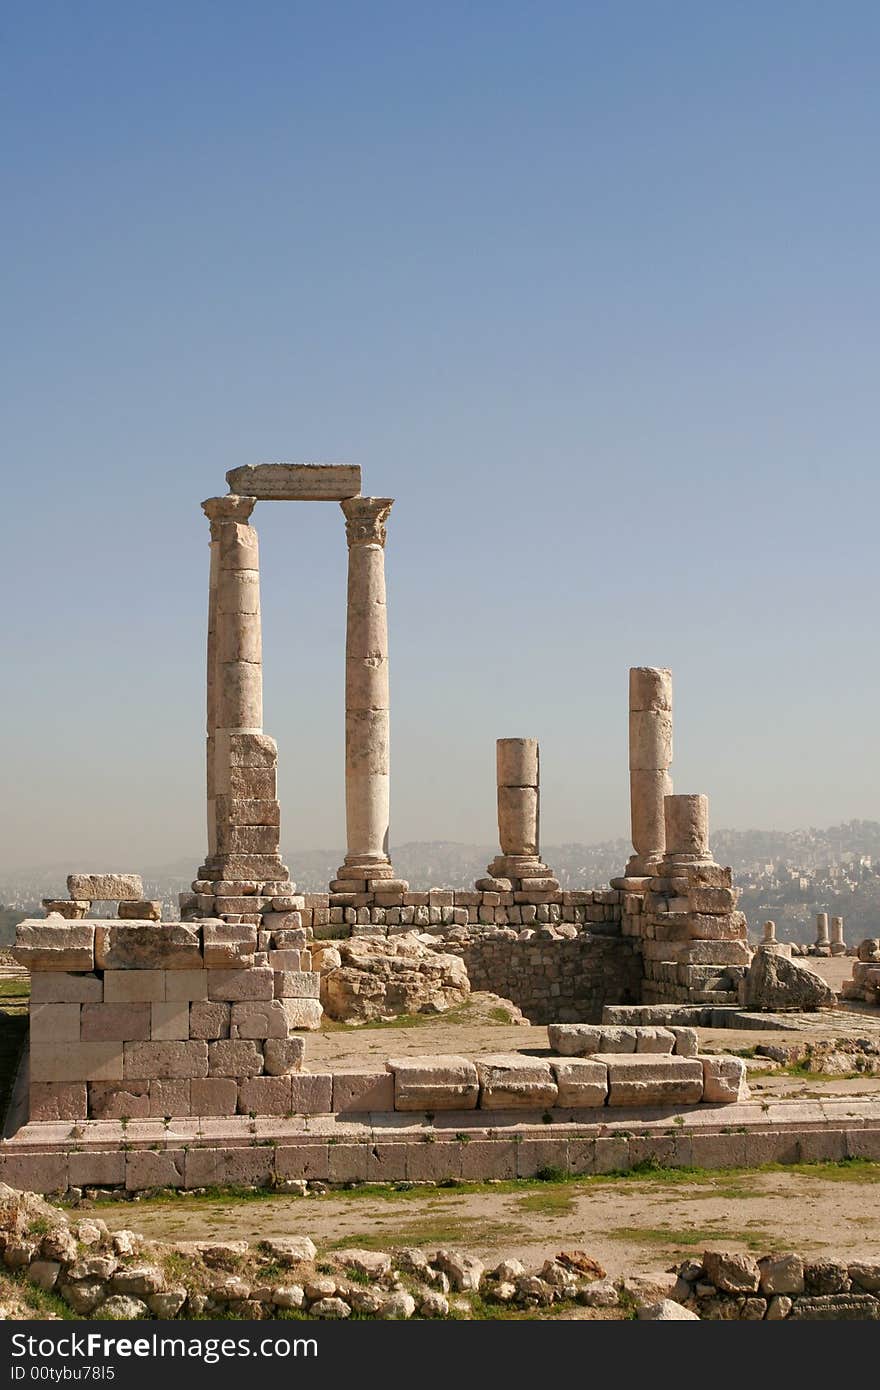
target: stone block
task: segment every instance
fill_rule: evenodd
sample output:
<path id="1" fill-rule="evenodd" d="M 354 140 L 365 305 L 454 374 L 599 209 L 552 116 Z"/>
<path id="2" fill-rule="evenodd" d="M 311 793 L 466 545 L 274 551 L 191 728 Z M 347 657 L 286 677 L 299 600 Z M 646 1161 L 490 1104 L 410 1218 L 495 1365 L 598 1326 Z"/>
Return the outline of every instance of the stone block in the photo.
<path id="1" fill-rule="evenodd" d="M 67 899 L 51 899 L 43 898 L 41 902 L 47 916 L 58 915 L 67 920 L 79 920 L 85 918 L 90 908 L 90 903 L 86 901 L 78 901 Z"/>
<path id="2" fill-rule="evenodd" d="M 670 1106 L 700 1103 L 703 1095 L 703 1069 L 700 1059 L 646 1054 L 621 1055 L 610 1053 L 597 1055 L 595 1060 L 607 1062 L 609 1085 L 608 1106 Z"/>
<path id="3" fill-rule="evenodd" d="M 230 1039 L 286 1039 L 288 1030 L 287 1018 L 281 1001 L 277 1000 L 236 1002 L 231 1005 Z"/>
<path id="4" fill-rule="evenodd" d="M 60 1082 L 106 1080 L 121 1080 L 123 1076 L 123 1044 L 112 1042 L 83 1042 L 77 1043 L 32 1043 L 30 1047 L 30 1074 L 32 1082 Z"/>
<path id="5" fill-rule="evenodd" d="M 223 794 L 217 797 L 216 802 L 218 818 L 233 826 L 276 827 L 280 825 L 280 809 L 278 800 L 274 798 L 249 798 L 228 796 Z"/>
<path id="6" fill-rule="evenodd" d="M 359 466 L 344 464 L 260 464 L 239 466 L 226 474 L 231 493 L 267 500 L 339 501 L 359 496 L 361 492 L 361 471 Z"/>
<path id="7" fill-rule="evenodd" d="M 229 1040 L 214 1041 L 207 1045 L 208 1055 L 207 1072 L 200 1074 L 214 1077 L 229 1077 L 241 1079 L 262 1073 L 264 1064 L 262 1050 L 254 1040 Z"/>
<path id="8" fill-rule="evenodd" d="M 12 949 L 12 954 L 19 964 L 27 966 L 32 972 L 49 971 L 92 971 L 95 965 L 94 954 L 95 926 L 93 922 L 69 922 L 60 918 L 49 921 L 26 920 L 17 926 L 15 945 Z"/>
<path id="9" fill-rule="evenodd" d="M 189 1080 L 172 1079 L 160 1079 L 149 1082 L 150 1108 L 149 1113 L 152 1118 L 185 1117 L 190 1116 L 190 1088 L 193 1083 Z"/>
<path id="10" fill-rule="evenodd" d="M 118 902 L 143 900 L 144 896 L 142 877 L 136 874 L 72 874 L 67 876 L 67 885 L 69 896 L 73 899 L 87 900 L 91 902 L 100 901 L 114 901 Z"/>
<path id="11" fill-rule="evenodd" d="M 175 1188 L 184 1186 L 184 1167 L 185 1155 L 182 1149 L 167 1149 L 159 1151 L 138 1150 L 127 1153 L 125 1187 L 134 1191 L 156 1188 Z"/>
<path id="12" fill-rule="evenodd" d="M 208 1045 L 205 1041 L 157 1041 L 124 1043 L 126 1079 L 188 1079 L 205 1077 L 208 1073 Z"/>
<path id="13" fill-rule="evenodd" d="M 551 1107 L 557 1103 L 558 1090 L 553 1073 L 548 1063 L 542 1060 L 516 1053 L 499 1053 L 478 1058 L 476 1063 L 480 1082 L 480 1108 L 498 1110 Z"/>
<path id="14" fill-rule="evenodd" d="M 556 1104 L 559 1108 L 574 1108 L 604 1106 L 608 1092 L 607 1066 L 592 1060 L 573 1058 L 563 1061 L 551 1061 L 550 1065 L 558 1088 Z"/>
<path id="15" fill-rule="evenodd" d="M 238 1088 L 238 1109 L 241 1114 L 272 1115 L 284 1116 L 291 1113 L 291 1077 L 282 1075 L 278 1076 L 259 1075 L 240 1081 Z"/>
<path id="16" fill-rule="evenodd" d="M 274 1149 L 270 1147 L 244 1148 L 191 1148 L 186 1155 L 186 1187 L 191 1187 L 270 1185 L 274 1176 Z"/>
<path id="17" fill-rule="evenodd" d="M 69 1187 L 68 1168 L 68 1154 L 64 1153 L 18 1154 L 14 1153 L 0 1154 L 0 1181 L 18 1190 L 42 1193 L 63 1193 Z"/>
<path id="18" fill-rule="evenodd" d="M 295 1030 L 300 1029 L 315 1030 L 320 1028 L 323 1011 L 319 999 L 285 999 L 281 1000 L 287 1020 L 288 1029 Z"/>
<path id="19" fill-rule="evenodd" d="M 185 1001 L 168 1001 L 151 1003 L 150 1039 L 161 1041 L 177 1041 L 189 1039 L 189 1030 L 190 1004 Z"/>
<path id="20" fill-rule="evenodd" d="M 205 1001 L 208 996 L 208 970 L 176 970 L 167 972 L 165 980 L 165 1001 L 169 1003 L 178 1002 Z"/>
<path id="21" fill-rule="evenodd" d="M 83 1041 L 126 1041 L 149 1040 L 150 1033 L 150 1004 L 142 1002 L 127 1003 L 107 1003 L 87 1004 L 82 1006 L 81 1034 Z"/>
<path id="22" fill-rule="evenodd" d="M 81 1005 L 77 1003 L 49 1003 L 41 1004 L 32 1002 L 29 1011 L 29 1034 L 31 1043 L 76 1042 L 80 1040 L 80 1017 Z"/>
<path id="23" fill-rule="evenodd" d="M 732 885 L 732 871 L 730 867 L 724 867 L 713 864 L 685 865 L 685 876 L 689 891 L 694 888 L 730 889 Z"/>
<path id="24" fill-rule="evenodd" d="M 548 1034 L 550 1047 L 561 1056 L 583 1056 L 600 1050 L 603 1029 L 597 1026 L 581 1024 L 552 1024 L 548 1025 Z"/>
<path id="25" fill-rule="evenodd" d="M 740 895 L 739 890 L 730 888 L 693 886 L 688 889 L 688 907 L 690 911 L 698 913 L 715 914 L 726 914 L 732 912 L 736 907 Z"/>
<path id="26" fill-rule="evenodd" d="M 457 1055 L 392 1057 L 386 1060 L 386 1068 L 394 1076 L 394 1110 L 406 1112 L 448 1110 L 470 1110 L 476 1107 L 479 1094 L 479 1079 L 476 1066 L 470 1059 Z"/>
<path id="27" fill-rule="evenodd" d="M 82 1187 L 88 1186 L 103 1187 L 125 1186 L 125 1153 L 121 1151 L 107 1151 L 71 1152 L 69 1156 L 69 1182 L 71 1186 Z"/>
<path id="28" fill-rule="evenodd" d="M 487 1181 L 495 1179 L 508 1179 L 516 1177 L 517 1144 L 511 1139 L 498 1139 L 494 1140 L 472 1140 L 465 1144 L 461 1144 L 461 1179 L 467 1181 Z"/>
<path id="29" fill-rule="evenodd" d="M 285 949 L 269 949 L 268 954 L 268 966 L 275 972 L 297 972 L 301 970 L 311 968 L 311 952 L 302 948 L 289 948 Z M 303 957 L 308 957 L 309 965 L 303 966 Z"/>
<path id="30" fill-rule="evenodd" d="M 210 1040 L 227 1039 L 230 1033 L 231 1004 L 226 1002 L 199 1000 L 190 1005 L 189 1037 L 193 1039 Z"/>
<path id="31" fill-rule="evenodd" d="M 318 999 L 320 995 L 320 976 L 319 972 L 298 970 L 292 971 L 275 971 L 274 980 L 275 999 Z"/>
<path id="32" fill-rule="evenodd" d="M 673 1027 L 669 1030 L 673 1033 L 675 1039 L 674 1054 L 679 1056 L 694 1057 L 698 1054 L 699 1041 L 696 1029 L 684 1027 Z"/>
<path id="33" fill-rule="evenodd" d="M 707 1103 L 734 1103 L 748 1099 L 750 1094 L 747 1082 L 747 1073 L 745 1063 L 742 1058 L 730 1056 L 705 1056 L 700 1059 L 703 1070 L 703 1101 Z"/>
<path id="34" fill-rule="evenodd" d="M 228 788 L 230 797 L 235 798 L 275 800 L 276 796 L 276 772 L 274 768 L 236 767 L 228 769 Z"/>
<path id="35" fill-rule="evenodd" d="M 663 1027 L 653 1027 L 647 1026 L 637 1028 L 636 1053 L 657 1054 L 672 1054 L 675 1046 L 675 1036 L 672 1031 Z"/>
<path id="36" fill-rule="evenodd" d="M 41 1083 L 31 1082 L 29 1093 L 29 1120 L 34 1121 L 51 1121 L 83 1119 L 87 1117 L 87 1090 L 85 1082 L 69 1083 Z"/>
<path id="37" fill-rule="evenodd" d="M 208 972 L 208 996 L 210 1000 L 235 1002 L 254 1001 L 268 1001 L 274 997 L 274 972 L 267 967 L 255 967 L 248 969 L 213 969 Z"/>
<path id="38" fill-rule="evenodd" d="M 105 925 L 97 924 L 95 930 L 95 965 L 100 970 L 146 970 L 153 969 L 172 970 L 199 969 L 202 964 L 200 934 L 198 926 L 177 923 L 128 922 Z"/>
<path id="39" fill-rule="evenodd" d="M 124 1084 L 96 1082 L 89 1085 L 89 1115 L 90 1119 L 111 1120 L 146 1118 L 150 1116 L 149 1091 L 149 1081 Z"/>
<path id="40" fill-rule="evenodd" d="M 747 939 L 748 932 L 745 914 L 737 911 L 718 916 L 689 911 L 687 925 L 688 935 L 691 939 L 718 940 Z"/>
<path id="41" fill-rule="evenodd" d="M 326 1142 L 312 1141 L 277 1147 L 275 1152 L 276 1174 L 279 1179 L 299 1179 L 321 1181 L 327 1181 L 330 1177 L 329 1156 L 331 1149 Z M 335 1149 L 343 1146 L 331 1146 Z"/>
<path id="42" fill-rule="evenodd" d="M 144 900 L 140 901 L 120 901 L 118 905 L 118 915 L 120 919 L 136 919 L 157 922 L 161 920 L 162 903 L 158 900 Z"/>
<path id="43" fill-rule="evenodd" d="M 164 970 L 152 969 L 135 971 L 121 970 L 108 970 L 104 976 L 104 1002 L 108 1004 L 121 1004 L 163 1002 L 166 996 L 166 974 Z"/>
<path id="44" fill-rule="evenodd" d="M 33 975 L 31 979 L 31 1004 L 56 1003 L 89 1003 L 100 1002 L 103 998 L 103 980 L 95 974 L 42 971 Z"/>
<path id="45" fill-rule="evenodd" d="M 758 1261 L 758 1266 L 761 1292 L 768 1297 L 775 1295 L 798 1295 L 804 1292 L 804 1267 L 802 1258 L 798 1254 L 784 1253 L 764 1257 Z"/>
<path id="46" fill-rule="evenodd" d="M 300 1115 L 332 1112 L 332 1073 L 312 1073 L 300 1072 L 291 1075 L 291 1112 Z"/>
<path id="47" fill-rule="evenodd" d="M 612 1026 L 603 1026 L 602 1031 L 601 1044 L 598 1050 L 603 1053 L 627 1054 L 635 1052 L 637 1047 L 638 1031 L 637 1027 Z"/>
<path id="48" fill-rule="evenodd" d="M 354 1113 L 389 1112 L 394 1110 L 394 1078 L 388 1070 L 366 1069 L 351 1069 L 334 1073 L 332 1106 L 334 1113 Z"/>
<path id="49" fill-rule="evenodd" d="M 206 967 L 213 969 L 239 970 L 253 964 L 253 958 L 257 948 L 257 928 L 253 926 L 227 924 L 223 922 L 205 922 L 202 929 L 204 961 Z"/>
<path id="50" fill-rule="evenodd" d="M 237 1111 L 238 1082 L 231 1078 L 210 1077 L 206 1079 L 191 1080 L 190 1085 L 190 1114 L 194 1116 L 233 1116 Z"/>
<path id="51" fill-rule="evenodd" d="M 282 1039 L 267 1039 L 264 1045 L 264 1063 L 266 1075 L 286 1075 L 301 1071 L 305 1052 L 305 1043 L 302 1037 Z"/>

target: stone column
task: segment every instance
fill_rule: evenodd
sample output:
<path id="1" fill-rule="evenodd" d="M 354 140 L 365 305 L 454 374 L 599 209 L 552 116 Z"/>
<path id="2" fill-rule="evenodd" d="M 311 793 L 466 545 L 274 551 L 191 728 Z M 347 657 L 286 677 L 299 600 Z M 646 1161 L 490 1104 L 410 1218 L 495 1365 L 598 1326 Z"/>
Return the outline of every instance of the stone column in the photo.
<path id="1" fill-rule="evenodd" d="M 829 935 L 829 914 L 821 912 L 816 915 L 816 927 L 817 931 L 816 942 L 816 946 L 827 946 L 830 944 Z"/>
<path id="2" fill-rule="evenodd" d="M 342 500 L 349 556 L 348 569 L 345 701 L 345 755 L 347 852 L 337 877 L 353 882 L 395 878 L 388 852 L 390 805 L 388 640 L 384 556 L 386 524 L 394 499 L 358 496 Z"/>
<path id="3" fill-rule="evenodd" d="M 674 794 L 664 797 L 664 821 L 666 850 L 659 871 L 661 876 L 674 877 L 673 871 L 693 865 L 712 864 L 708 838 L 708 798 L 701 794 Z"/>
<path id="4" fill-rule="evenodd" d="M 766 921 L 763 925 L 763 944 L 771 944 L 776 942 L 776 925 L 774 921 Z"/>
<path id="5" fill-rule="evenodd" d="M 497 799 L 499 838 L 502 855 L 536 857 L 539 853 L 539 747 L 536 739 L 510 738 L 496 740 Z"/>
<path id="6" fill-rule="evenodd" d="M 279 894 L 290 877 L 279 856 L 279 816 L 275 782 L 276 752 L 274 742 L 262 734 L 262 660 L 258 537 L 249 520 L 256 499 L 232 494 L 207 500 L 202 506 L 211 523 L 211 589 L 209 599 L 208 673 L 208 797 L 209 853 L 198 879 L 252 885 L 271 884 Z M 218 896 L 213 910 L 222 914 L 222 901 Z"/>
<path id="7" fill-rule="evenodd" d="M 629 754 L 632 840 L 634 851 L 625 870 L 627 878 L 653 874 L 666 848 L 664 813 L 664 799 L 672 793 L 672 781 L 668 770 L 672 760 L 672 694 L 671 671 L 665 668 L 630 668 L 629 699 Z"/>
<path id="8" fill-rule="evenodd" d="M 844 937 L 844 918 L 841 916 L 832 916 L 830 924 L 831 950 L 833 955 L 840 955 L 846 953 L 846 945 Z"/>

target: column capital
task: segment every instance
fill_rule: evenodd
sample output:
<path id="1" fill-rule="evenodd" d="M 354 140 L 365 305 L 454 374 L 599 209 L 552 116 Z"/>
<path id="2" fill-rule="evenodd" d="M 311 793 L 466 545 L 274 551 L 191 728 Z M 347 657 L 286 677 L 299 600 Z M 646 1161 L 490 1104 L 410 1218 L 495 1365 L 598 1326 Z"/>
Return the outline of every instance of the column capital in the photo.
<path id="1" fill-rule="evenodd" d="M 390 498 L 370 497 L 359 496 L 343 500 L 339 503 L 346 517 L 346 533 L 349 549 L 358 545 L 378 545 L 384 548 L 386 539 L 386 524 L 394 499 Z"/>
<path id="2" fill-rule="evenodd" d="M 211 523 L 212 539 L 218 538 L 215 534 L 215 523 L 232 521 L 247 524 L 257 499 L 253 497 L 229 494 L 222 496 L 210 498 L 202 502 L 202 509 Z"/>

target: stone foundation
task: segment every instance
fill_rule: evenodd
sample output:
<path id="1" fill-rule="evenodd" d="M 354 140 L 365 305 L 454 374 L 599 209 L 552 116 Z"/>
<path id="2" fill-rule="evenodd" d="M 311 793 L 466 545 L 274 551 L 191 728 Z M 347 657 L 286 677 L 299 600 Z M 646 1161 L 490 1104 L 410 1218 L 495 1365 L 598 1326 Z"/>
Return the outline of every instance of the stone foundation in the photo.
<path id="1" fill-rule="evenodd" d="M 536 938 L 530 941 L 495 939 L 489 934 L 477 935 L 463 943 L 448 937 L 443 942 L 443 951 L 462 956 L 473 989 L 495 993 L 515 1003 L 532 1023 L 599 1021 L 605 1003 L 638 1003 L 642 981 L 642 961 L 636 943 L 616 937 L 584 932 L 570 940 Z"/>

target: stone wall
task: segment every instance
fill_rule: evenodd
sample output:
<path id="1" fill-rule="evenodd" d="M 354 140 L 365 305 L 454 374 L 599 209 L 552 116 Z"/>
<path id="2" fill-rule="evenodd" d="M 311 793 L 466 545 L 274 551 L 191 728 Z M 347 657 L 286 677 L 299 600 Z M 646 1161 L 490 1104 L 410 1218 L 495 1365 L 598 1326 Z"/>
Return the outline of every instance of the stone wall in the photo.
<path id="1" fill-rule="evenodd" d="M 514 1002 L 533 1023 L 599 1021 L 605 1003 L 638 1003 L 641 997 L 642 959 L 636 942 L 616 936 L 584 933 L 567 940 L 534 938 L 529 941 L 475 937 L 463 944 L 447 938 L 442 949 L 463 957 L 473 990 L 490 991 Z"/>

